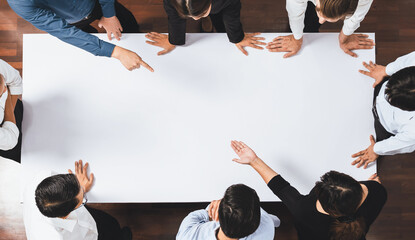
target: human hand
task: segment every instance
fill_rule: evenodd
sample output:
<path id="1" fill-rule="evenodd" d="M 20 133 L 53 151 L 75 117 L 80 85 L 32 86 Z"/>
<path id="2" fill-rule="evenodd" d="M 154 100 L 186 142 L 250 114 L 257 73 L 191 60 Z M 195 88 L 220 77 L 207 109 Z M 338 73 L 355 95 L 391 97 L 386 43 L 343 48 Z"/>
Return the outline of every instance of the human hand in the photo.
<path id="1" fill-rule="evenodd" d="M 370 176 L 368 180 L 373 181 L 378 181 L 376 182 L 381 183 L 379 176 L 378 177 L 377 173 L 375 173 L 371 176 Z"/>
<path id="2" fill-rule="evenodd" d="M 378 157 L 378 154 L 375 153 L 373 149 L 375 144 L 375 141 L 373 135 L 370 136 L 371 145 L 366 149 L 352 155 L 352 158 L 358 158 L 352 162 L 352 165 L 356 165 L 357 163 L 357 168 L 360 168 L 363 164 L 365 169 L 368 167 L 369 163 L 376 161 Z"/>
<path id="3" fill-rule="evenodd" d="M 208 208 L 208 210 L 209 218 L 214 221 L 219 221 L 219 215 L 218 213 L 219 207 L 221 200 L 215 200 L 213 201 L 212 201 Z"/>
<path id="4" fill-rule="evenodd" d="M 118 46 L 115 46 L 111 57 L 113 57 L 117 59 L 130 71 L 140 68 L 141 65 L 148 69 L 149 71 L 154 72 L 153 68 L 150 67 L 147 63 L 143 61 L 141 57 L 136 54 L 136 53 Z"/>
<path id="5" fill-rule="evenodd" d="M 158 52 L 158 56 L 166 54 L 174 50 L 176 46 L 171 44 L 170 43 L 168 39 L 168 35 L 155 32 L 150 32 L 145 35 L 146 38 L 152 40 L 150 41 L 146 40 L 148 41 L 145 42 L 151 45 L 163 48 L 165 50 Z"/>
<path id="6" fill-rule="evenodd" d="M 250 164 L 256 160 L 258 158 L 255 152 L 249 147 L 244 143 L 240 141 L 236 141 L 235 140 L 231 141 L 231 146 L 232 148 L 238 156 L 239 158 L 240 159 L 236 158 L 232 160 L 234 161 L 241 164 Z"/>
<path id="7" fill-rule="evenodd" d="M 374 64 L 371 60 L 369 63 L 363 62 L 363 66 L 370 71 L 360 70 L 359 71 L 359 72 L 365 75 L 375 79 L 375 81 L 373 85 L 373 87 L 375 87 L 387 76 L 386 72 L 386 68 L 385 66 Z"/>
<path id="8" fill-rule="evenodd" d="M 267 47 L 266 48 L 271 52 L 288 52 L 282 57 L 286 58 L 290 57 L 298 53 L 302 46 L 303 40 L 303 38 L 299 39 L 300 40 L 295 39 L 293 35 L 290 35 L 286 36 L 281 36 L 274 38 L 272 42 L 268 43 Z"/>
<path id="9" fill-rule="evenodd" d="M 240 51 L 247 56 L 248 56 L 248 52 L 243 48 L 248 47 L 250 47 L 263 50 L 263 47 L 257 46 L 260 45 L 266 45 L 266 43 L 261 41 L 266 39 L 263 37 L 257 37 L 255 36 L 262 34 L 260 33 L 245 33 L 245 35 L 244 39 L 240 42 L 235 44 Z"/>
<path id="10" fill-rule="evenodd" d="M 80 161 L 75 161 L 75 174 L 81 187 L 83 187 L 85 191 L 85 193 L 87 192 L 91 189 L 94 178 L 94 177 L 93 173 L 90 174 L 88 179 L 87 170 L 89 164 L 87 163 L 83 166 L 82 160 L 78 160 Z M 71 174 L 73 174 L 73 173 L 69 168 L 68 172 Z"/>
<path id="11" fill-rule="evenodd" d="M 119 41 L 122 35 L 121 33 L 123 30 L 123 29 L 117 17 L 115 16 L 109 18 L 103 17 L 99 20 L 98 25 L 101 28 L 105 27 L 103 28 L 106 30 L 107 36 L 109 40 L 112 40 L 112 35 Z"/>
<path id="12" fill-rule="evenodd" d="M 357 57 L 356 53 L 352 52 L 352 50 L 363 49 L 372 49 L 375 45 L 374 41 L 373 40 L 368 38 L 369 36 L 365 34 L 353 34 L 348 36 L 346 35 L 341 31 L 339 35 L 339 39 L 340 47 L 345 53 L 353 57 Z"/>

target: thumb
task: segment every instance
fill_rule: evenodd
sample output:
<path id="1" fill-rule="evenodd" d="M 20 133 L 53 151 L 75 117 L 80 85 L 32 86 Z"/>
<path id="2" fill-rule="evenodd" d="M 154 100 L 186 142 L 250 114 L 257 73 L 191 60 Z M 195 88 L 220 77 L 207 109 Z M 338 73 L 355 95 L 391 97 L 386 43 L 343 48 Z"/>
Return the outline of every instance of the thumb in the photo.
<path id="1" fill-rule="evenodd" d="M 91 172 L 89 182 L 92 183 L 93 183 L 94 178 L 94 174 L 92 173 Z"/>
<path id="2" fill-rule="evenodd" d="M 356 56 L 358 55 L 353 52 L 349 50 L 346 50 L 345 53 L 353 57 L 358 57 Z"/>
<path id="3" fill-rule="evenodd" d="M 370 138 L 371 144 L 375 145 L 374 144 L 376 143 L 373 135 L 371 135 Z"/>
<path id="4" fill-rule="evenodd" d="M 235 158 L 231 161 L 233 161 L 239 163 L 241 163 L 240 160 L 241 159 Z"/>
<path id="5" fill-rule="evenodd" d="M 101 28 L 104 26 L 102 24 L 100 20 L 98 23 L 98 27 Z"/>
<path id="6" fill-rule="evenodd" d="M 169 51 L 165 49 L 166 50 L 163 50 L 159 52 L 158 51 L 158 56 L 163 55 L 169 52 Z"/>
<path id="7" fill-rule="evenodd" d="M 69 169 L 68 168 L 68 173 L 73 174 L 73 172 Z"/>

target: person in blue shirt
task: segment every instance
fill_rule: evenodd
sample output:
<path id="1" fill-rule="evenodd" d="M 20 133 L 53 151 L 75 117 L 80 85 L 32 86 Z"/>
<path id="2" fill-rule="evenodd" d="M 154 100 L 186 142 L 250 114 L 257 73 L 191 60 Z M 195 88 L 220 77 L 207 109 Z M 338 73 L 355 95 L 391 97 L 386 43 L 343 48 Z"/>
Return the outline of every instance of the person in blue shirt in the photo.
<path id="1" fill-rule="evenodd" d="M 226 191 L 223 198 L 219 200 L 212 201 L 210 205 L 205 209 L 195 211 L 189 214 L 182 222 L 175 240 L 193 240 L 197 239 L 210 240 L 274 240 L 275 228 L 280 225 L 280 220 L 275 216 L 269 214 L 261 208 L 259 198 L 254 189 L 242 184 L 237 184 L 229 187 Z"/>
<path id="2" fill-rule="evenodd" d="M 89 33 L 97 32 L 97 30 L 88 25 L 99 18 L 98 27 L 106 29 L 109 41 L 113 37 L 120 41 L 121 32 L 132 33 L 139 31 L 139 27 L 132 13 L 115 0 L 72 0 L 68 1 L 64 0 L 8 0 L 10 7 L 21 17 L 32 24 L 39 29 L 47 32 L 65 42 L 85 50 L 97 56 L 113 57 L 119 60 L 129 71 L 139 68 L 141 65 L 152 71 L 154 70 L 134 52 L 104 41 Z"/>

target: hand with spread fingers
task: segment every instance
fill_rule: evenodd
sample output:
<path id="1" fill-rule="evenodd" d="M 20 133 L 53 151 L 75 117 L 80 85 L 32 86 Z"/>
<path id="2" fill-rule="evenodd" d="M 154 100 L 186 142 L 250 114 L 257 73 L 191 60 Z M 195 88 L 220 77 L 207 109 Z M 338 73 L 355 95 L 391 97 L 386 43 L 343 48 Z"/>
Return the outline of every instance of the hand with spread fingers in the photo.
<path id="1" fill-rule="evenodd" d="M 384 77 L 388 76 L 386 72 L 386 68 L 385 66 L 374 64 L 371 60 L 369 63 L 363 62 L 363 66 L 369 71 L 361 70 L 359 70 L 359 72 L 374 79 L 375 79 L 375 81 L 373 85 L 373 87 L 376 87 L 384 78 Z"/>
<path id="2" fill-rule="evenodd" d="M 91 188 L 93 183 L 94 177 L 93 173 L 90 174 L 88 178 L 88 176 L 87 172 L 89 164 L 87 163 L 83 166 L 82 160 L 80 160 L 75 162 L 75 174 L 81 187 L 83 187 L 85 191 L 85 194 L 87 191 L 88 193 Z M 69 168 L 68 172 L 71 174 L 73 174 L 73 173 Z"/>
<path id="3" fill-rule="evenodd" d="M 149 66 L 146 62 L 143 61 L 141 57 L 134 52 L 131 51 L 118 46 L 115 46 L 115 47 L 111 56 L 119 60 L 124 66 L 126 68 L 130 71 L 140 68 L 140 66 L 143 66 L 149 70 L 149 71 L 154 72 L 153 68 Z"/>
<path id="4" fill-rule="evenodd" d="M 266 45 L 266 43 L 261 41 L 266 39 L 263 37 L 256 37 L 262 33 L 245 33 L 245 35 L 244 39 L 240 42 L 235 44 L 238 49 L 244 54 L 248 57 L 248 53 L 245 49 L 245 47 L 251 47 L 257 49 L 263 50 L 264 48 L 258 45 Z"/>
<path id="5" fill-rule="evenodd" d="M 353 57 L 357 57 L 356 53 L 352 52 L 352 50 L 365 49 L 372 49 L 375 45 L 374 41 L 371 39 L 369 39 L 369 36 L 365 34 L 353 34 L 348 36 L 346 35 L 342 32 L 340 32 L 339 37 L 339 41 L 341 49 L 347 54 Z"/>
<path id="6" fill-rule="evenodd" d="M 232 160 L 234 161 L 241 164 L 250 164 L 256 160 L 258 159 L 258 157 L 254 151 L 244 143 L 240 141 L 234 141 L 231 141 L 231 146 L 232 148 L 238 156 L 239 158 L 240 159 L 236 158 Z"/>
<path id="7" fill-rule="evenodd" d="M 300 51 L 303 42 L 303 38 L 299 39 L 300 40 L 295 39 L 293 35 L 290 35 L 286 36 L 281 36 L 274 38 L 272 42 L 268 43 L 268 44 L 266 48 L 271 52 L 288 52 L 282 57 L 286 58 L 290 57 L 296 54 Z"/>
<path id="8" fill-rule="evenodd" d="M 101 18 L 98 23 L 98 27 L 103 28 L 106 30 L 107 36 L 109 40 L 112 40 L 112 36 L 113 36 L 119 41 L 122 35 L 121 33 L 123 30 L 123 29 L 117 17 L 115 16 L 109 18 L 103 17 Z"/>
<path id="9" fill-rule="evenodd" d="M 374 174 L 370 176 L 368 180 L 373 181 L 377 181 L 375 182 L 381 183 L 379 176 L 378 177 L 377 173 L 374 173 Z"/>
<path id="10" fill-rule="evenodd" d="M 219 217 L 218 210 L 219 212 L 219 207 L 221 200 L 215 200 L 213 201 L 212 201 L 208 208 L 208 213 L 211 220 L 214 221 L 218 222 L 219 221 Z"/>
<path id="11" fill-rule="evenodd" d="M 364 165 L 364 169 L 366 169 L 370 163 L 376 161 L 379 155 L 374 152 L 375 139 L 374 138 L 372 134 L 370 137 L 371 145 L 366 149 L 352 155 L 352 158 L 358 158 L 352 162 L 352 165 L 356 165 L 357 163 L 357 168 L 359 168 L 363 165 Z"/>
<path id="12" fill-rule="evenodd" d="M 145 37 L 151 41 L 146 40 L 148 41 L 145 42 L 151 45 L 163 48 L 163 50 L 159 52 L 158 53 L 159 56 L 162 55 L 166 54 L 174 50 L 176 46 L 171 44 L 169 41 L 168 36 L 168 35 L 155 32 L 151 32 L 145 35 Z"/>

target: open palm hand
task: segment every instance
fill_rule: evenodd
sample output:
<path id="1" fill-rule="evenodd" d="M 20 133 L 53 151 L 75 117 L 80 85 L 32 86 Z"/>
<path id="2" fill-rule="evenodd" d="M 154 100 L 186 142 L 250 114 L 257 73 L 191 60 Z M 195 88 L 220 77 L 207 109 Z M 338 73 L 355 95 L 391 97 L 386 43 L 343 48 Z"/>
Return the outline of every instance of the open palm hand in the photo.
<path id="1" fill-rule="evenodd" d="M 244 143 L 240 141 L 234 141 L 231 141 L 231 146 L 232 148 L 238 156 L 239 158 L 240 159 L 236 158 L 232 160 L 241 164 L 251 164 L 254 160 L 258 158 L 255 152 L 249 147 Z"/>

